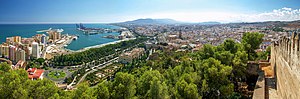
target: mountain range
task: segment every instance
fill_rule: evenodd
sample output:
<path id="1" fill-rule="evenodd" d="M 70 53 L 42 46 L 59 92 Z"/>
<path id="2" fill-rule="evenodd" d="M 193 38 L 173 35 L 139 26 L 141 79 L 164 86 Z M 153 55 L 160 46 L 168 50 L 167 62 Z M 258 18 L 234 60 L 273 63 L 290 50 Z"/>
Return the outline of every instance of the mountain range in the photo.
<path id="1" fill-rule="evenodd" d="M 145 24 L 143 25 L 150 24 L 200 24 L 207 25 L 218 24 L 222 24 L 219 22 L 204 22 L 196 23 L 182 22 L 171 19 L 155 19 L 148 18 L 144 19 L 137 19 L 137 20 L 122 22 L 118 24 Z"/>
<path id="2" fill-rule="evenodd" d="M 224 24 L 272 24 L 278 26 L 287 26 L 285 25 L 299 26 L 300 24 L 300 20 L 288 21 L 273 21 L 257 22 L 245 22 L 229 23 L 222 23 L 213 21 L 205 22 L 184 22 L 178 21 L 171 19 L 157 19 L 148 18 L 144 19 L 138 19 L 130 21 L 128 21 L 117 23 L 112 23 L 115 24 L 127 24 L 144 25 L 149 25 L 154 24 L 158 25 L 173 24 L 192 24 L 203 25 L 207 25 Z"/>

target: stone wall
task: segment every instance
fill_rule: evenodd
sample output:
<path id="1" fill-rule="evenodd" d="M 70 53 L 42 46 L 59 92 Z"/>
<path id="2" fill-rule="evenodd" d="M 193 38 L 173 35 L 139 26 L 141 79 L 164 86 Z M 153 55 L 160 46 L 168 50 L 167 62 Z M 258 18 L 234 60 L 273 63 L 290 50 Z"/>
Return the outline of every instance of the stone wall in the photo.
<path id="1" fill-rule="evenodd" d="M 276 41 L 272 43 L 271 54 L 271 65 L 275 72 L 276 85 L 277 95 L 283 99 L 299 99 L 300 97 L 300 48 L 299 43 L 300 45 L 299 37 L 300 39 L 300 34 L 294 33 L 289 37 L 283 37 L 278 41 Z"/>

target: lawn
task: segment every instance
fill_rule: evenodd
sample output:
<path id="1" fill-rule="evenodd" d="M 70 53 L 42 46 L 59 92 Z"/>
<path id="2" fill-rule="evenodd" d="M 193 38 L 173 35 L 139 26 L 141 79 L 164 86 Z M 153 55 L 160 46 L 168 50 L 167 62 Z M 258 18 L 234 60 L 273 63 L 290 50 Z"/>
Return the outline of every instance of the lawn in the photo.
<path id="1" fill-rule="evenodd" d="M 48 77 L 56 79 L 63 78 L 66 76 L 66 73 L 62 71 L 51 71 L 50 73 L 49 71 Z"/>

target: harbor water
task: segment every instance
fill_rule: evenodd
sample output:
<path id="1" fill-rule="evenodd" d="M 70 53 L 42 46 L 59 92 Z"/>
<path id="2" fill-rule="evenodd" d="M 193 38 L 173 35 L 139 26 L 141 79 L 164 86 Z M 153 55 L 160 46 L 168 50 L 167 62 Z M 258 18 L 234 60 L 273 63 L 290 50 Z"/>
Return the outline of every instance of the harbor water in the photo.
<path id="1" fill-rule="evenodd" d="M 116 35 L 120 34 L 116 32 L 108 33 L 103 33 L 91 35 L 85 35 L 82 31 L 76 30 L 76 25 L 74 24 L 0 24 L 0 43 L 5 42 L 7 36 L 8 37 L 16 36 L 27 37 L 25 38 L 31 37 L 37 34 L 44 34 L 49 35 L 46 33 L 39 33 L 36 31 L 42 30 L 46 30 L 50 28 L 55 29 L 61 29 L 65 30 L 61 33 L 64 34 L 77 35 L 79 36 L 77 40 L 72 41 L 72 43 L 65 48 L 76 51 L 77 50 L 83 49 L 86 47 L 88 47 L 103 44 L 113 42 L 118 40 L 115 39 L 103 38 L 103 36 L 112 35 Z M 85 27 L 94 28 L 103 28 L 116 29 L 121 27 L 111 25 L 99 24 L 84 24 Z"/>

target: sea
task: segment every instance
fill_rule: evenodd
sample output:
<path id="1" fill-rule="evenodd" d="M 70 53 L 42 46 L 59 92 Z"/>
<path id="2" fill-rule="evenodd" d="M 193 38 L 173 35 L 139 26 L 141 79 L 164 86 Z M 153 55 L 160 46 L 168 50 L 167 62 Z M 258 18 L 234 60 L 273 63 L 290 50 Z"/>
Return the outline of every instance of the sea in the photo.
<path id="1" fill-rule="evenodd" d="M 61 33 L 64 34 L 75 35 L 79 36 L 77 40 L 74 40 L 65 48 L 75 51 L 88 47 L 103 44 L 115 41 L 118 41 L 115 39 L 103 38 L 103 36 L 112 35 L 118 35 L 120 34 L 116 32 L 108 33 L 103 33 L 91 35 L 87 35 L 83 33 L 83 32 L 76 29 L 76 24 L 0 24 L 0 43 L 4 42 L 6 41 L 6 37 L 19 36 L 28 38 L 33 36 L 37 34 L 44 34 L 49 35 L 46 33 L 39 33 L 36 31 L 42 30 L 46 30 L 50 28 L 55 29 L 61 29 L 65 30 Z M 85 27 L 92 28 L 103 28 L 116 29 L 121 27 L 111 25 L 101 24 L 84 24 Z"/>

